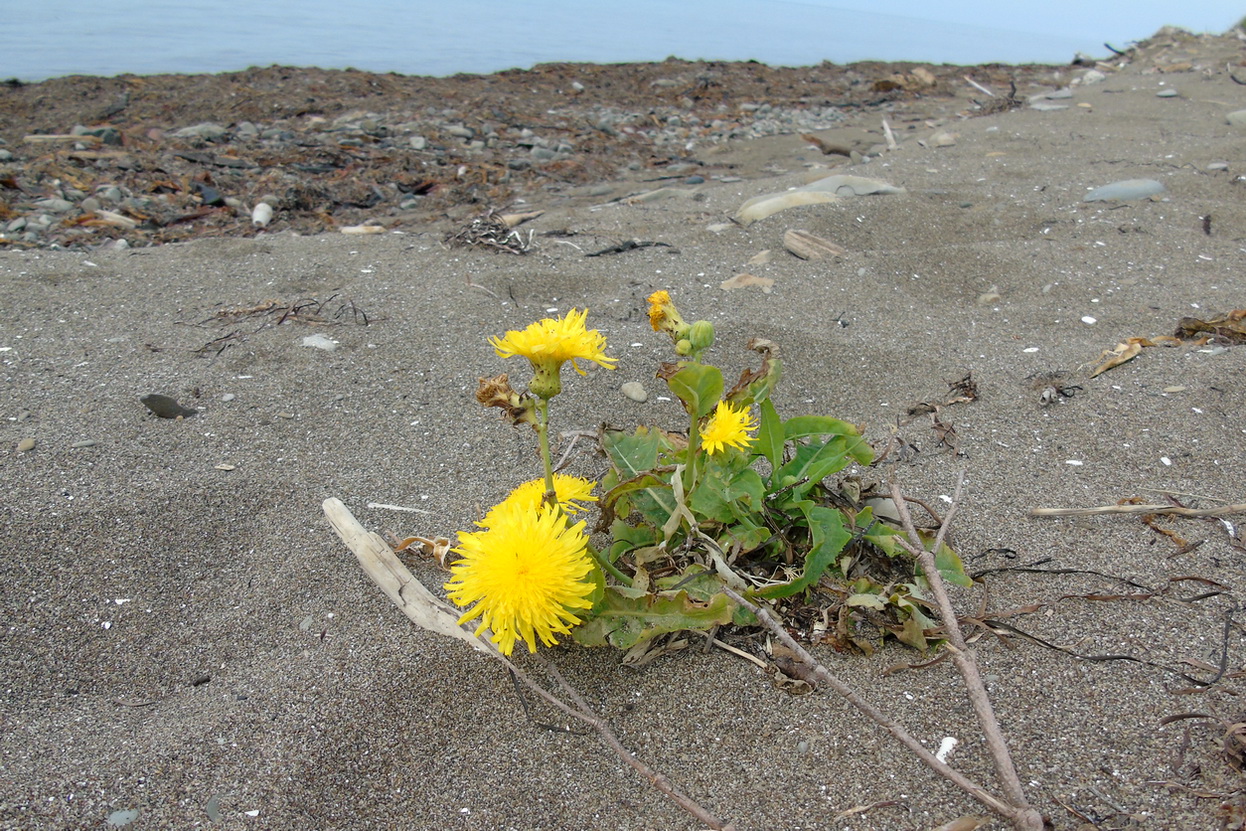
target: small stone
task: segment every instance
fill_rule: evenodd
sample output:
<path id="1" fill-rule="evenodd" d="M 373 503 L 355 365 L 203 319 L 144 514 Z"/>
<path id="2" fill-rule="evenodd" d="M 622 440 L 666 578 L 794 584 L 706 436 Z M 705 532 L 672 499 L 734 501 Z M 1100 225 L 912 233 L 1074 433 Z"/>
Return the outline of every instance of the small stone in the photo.
<path id="1" fill-rule="evenodd" d="M 208 141 L 215 141 L 221 139 L 227 135 L 228 131 L 224 126 L 214 123 L 207 122 L 183 128 L 173 132 L 170 136 L 178 138 L 199 138 Z"/>
<path id="2" fill-rule="evenodd" d="M 419 136 L 417 135 L 410 138 L 409 142 L 412 149 L 419 151 L 425 150 L 427 146 L 427 139 L 423 136 Z"/>
<path id="3" fill-rule="evenodd" d="M 143 396 L 140 400 L 148 410 L 158 417 L 167 419 L 182 418 L 187 418 L 197 415 L 197 410 L 184 408 L 173 398 L 160 394 L 151 394 Z"/>
<path id="4" fill-rule="evenodd" d="M 764 249 L 749 259 L 747 264 L 754 266 L 768 264 L 772 258 L 772 253 L 770 249 Z"/>
<path id="5" fill-rule="evenodd" d="M 74 442 L 71 446 L 76 449 L 88 448 L 96 446 L 97 442 L 95 440 L 87 439 Z"/>
<path id="6" fill-rule="evenodd" d="M 1160 91 L 1156 93 L 1156 97 L 1163 98 L 1174 98 L 1179 97 L 1179 91 L 1169 88 Z"/>
<path id="7" fill-rule="evenodd" d="M 632 381 L 624 383 L 621 387 L 621 392 L 630 399 L 639 403 L 646 402 L 648 395 L 641 382 Z"/>
<path id="8" fill-rule="evenodd" d="M 1241 127 L 1246 126 L 1246 110 L 1239 110 L 1228 113 L 1226 117 L 1227 121 L 1230 125 Z"/>
<path id="9" fill-rule="evenodd" d="M 230 402 L 236 399 L 236 395 L 232 393 L 226 393 L 220 396 L 220 402 Z"/>
<path id="10" fill-rule="evenodd" d="M 37 443 L 35 439 L 27 437 L 22 439 L 17 443 L 16 448 L 17 452 L 27 452 L 34 449 Z"/>
<path id="11" fill-rule="evenodd" d="M 288 412 L 278 412 L 276 415 L 277 418 L 285 419 L 289 420 L 295 418 L 294 413 Z"/>
<path id="12" fill-rule="evenodd" d="M 48 198 L 46 199 L 36 200 L 34 204 L 40 209 L 56 213 L 64 213 L 72 209 L 74 206 L 73 202 L 65 199 L 55 198 Z"/>

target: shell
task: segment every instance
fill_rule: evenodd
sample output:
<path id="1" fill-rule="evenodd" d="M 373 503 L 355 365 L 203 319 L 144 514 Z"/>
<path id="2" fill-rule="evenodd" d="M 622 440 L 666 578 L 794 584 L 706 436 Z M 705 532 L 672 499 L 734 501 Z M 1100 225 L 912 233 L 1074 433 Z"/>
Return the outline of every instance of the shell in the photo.
<path id="1" fill-rule="evenodd" d="M 844 257 L 847 253 L 846 249 L 826 239 L 803 230 L 789 230 L 784 234 L 783 241 L 784 246 L 790 253 L 804 260 L 819 260 L 829 257 Z"/>

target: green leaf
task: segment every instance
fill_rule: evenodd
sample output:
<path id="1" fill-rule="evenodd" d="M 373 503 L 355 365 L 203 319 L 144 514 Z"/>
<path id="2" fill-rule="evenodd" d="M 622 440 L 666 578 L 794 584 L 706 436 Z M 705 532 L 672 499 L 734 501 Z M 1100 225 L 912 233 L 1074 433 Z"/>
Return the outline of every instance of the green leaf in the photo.
<path id="1" fill-rule="evenodd" d="M 944 543 L 935 555 L 936 567 L 945 581 L 962 587 L 973 587 L 973 580 L 965 573 L 963 563 L 957 553 Z"/>
<path id="2" fill-rule="evenodd" d="M 707 602 L 695 601 L 683 590 L 673 594 L 644 594 L 637 597 L 635 591 L 616 586 L 608 586 L 601 604 L 593 610 L 591 618 L 572 630 L 575 641 L 586 646 L 611 646 L 627 650 L 642 641 L 663 633 L 687 630 L 707 630 L 731 621 L 735 605 L 725 594 L 716 594 Z"/>
<path id="3" fill-rule="evenodd" d="M 856 426 L 844 421 L 830 417 L 811 415 L 793 417 L 784 422 L 784 430 L 785 438 L 789 440 L 816 435 L 830 435 L 859 436 L 860 432 Z"/>
<path id="4" fill-rule="evenodd" d="M 704 417 L 713 409 L 721 398 L 724 386 L 722 374 L 716 367 L 694 363 L 689 363 L 666 380 L 672 392 L 684 403 L 686 410 L 696 418 Z"/>
<path id="5" fill-rule="evenodd" d="M 768 398 L 760 403 L 760 425 L 754 448 L 770 462 L 772 472 L 778 470 L 783 461 L 783 450 L 785 442 L 785 432 L 783 424 L 772 402 Z"/>
<path id="6" fill-rule="evenodd" d="M 707 465 L 701 480 L 697 483 L 688 506 L 699 519 L 711 519 L 725 524 L 729 524 L 759 512 L 763 504 L 765 493 L 764 483 L 759 474 L 749 467 L 734 473 Z"/>
<path id="7" fill-rule="evenodd" d="M 775 473 L 775 481 L 780 484 L 796 480 L 808 480 L 793 488 L 791 492 L 793 501 L 798 501 L 811 489 L 832 473 L 838 472 L 848 465 L 849 461 L 842 437 L 834 437 L 824 443 L 814 443 L 798 445 L 794 457 Z"/>
<path id="8" fill-rule="evenodd" d="M 844 453 L 862 464 L 869 464 L 873 459 L 873 451 L 868 442 L 861 438 L 860 431 L 856 426 L 838 419 L 822 416 L 796 416 L 784 422 L 784 437 L 789 441 L 805 437 L 826 435 L 839 437 Z"/>
<path id="9" fill-rule="evenodd" d="M 801 576 L 791 582 L 761 589 L 757 594 L 770 599 L 791 596 L 815 584 L 828 567 L 833 564 L 844 547 L 851 538 L 851 533 L 845 528 L 842 514 L 837 510 L 821 506 L 815 506 L 807 501 L 799 504 L 808 521 L 811 535 L 811 547 L 805 558 L 804 570 Z"/>
<path id="10" fill-rule="evenodd" d="M 633 433 L 618 431 L 606 431 L 602 437 L 602 445 L 622 482 L 606 494 L 603 504 L 612 505 L 623 496 L 651 524 L 661 527 L 675 510 L 675 500 L 668 483 L 652 474 L 652 469 L 656 467 L 661 453 L 672 449 L 660 432 L 641 426 Z M 635 483 L 643 482 L 639 477 L 654 477 L 643 481 L 644 487 L 637 487 Z"/>
<path id="11" fill-rule="evenodd" d="M 631 525 L 621 519 L 616 518 L 611 525 L 610 534 L 612 541 L 609 551 L 609 559 L 612 563 L 617 562 L 620 557 L 635 549 L 655 545 L 659 540 L 654 528 L 647 525 Z"/>

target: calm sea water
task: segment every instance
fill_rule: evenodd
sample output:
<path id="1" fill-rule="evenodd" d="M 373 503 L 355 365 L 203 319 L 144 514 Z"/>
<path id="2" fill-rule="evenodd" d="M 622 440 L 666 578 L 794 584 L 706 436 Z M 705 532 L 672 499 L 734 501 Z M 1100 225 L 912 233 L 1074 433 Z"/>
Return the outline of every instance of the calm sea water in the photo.
<path id="1" fill-rule="evenodd" d="M 659 60 L 672 55 L 688 59 L 757 60 L 773 65 L 804 65 L 872 59 L 958 63 L 1007 62 L 1067 63 L 1077 50 L 1104 56 L 1103 39 L 1141 39 L 1154 31 L 1132 31 L 1126 18 L 1118 31 L 1052 35 L 934 22 L 918 18 L 838 9 L 813 2 L 778 0 L 628 0 L 622 3 L 587 0 L 453 0 L 251 0 L 180 0 L 176 3 L 155 3 L 150 0 L 40 0 L 18 13 L 5 13 L 0 24 L 0 78 L 35 80 L 70 74 L 96 75 L 215 72 L 278 64 L 430 75 L 489 72 L 550 61 L 622 62 Z"/>

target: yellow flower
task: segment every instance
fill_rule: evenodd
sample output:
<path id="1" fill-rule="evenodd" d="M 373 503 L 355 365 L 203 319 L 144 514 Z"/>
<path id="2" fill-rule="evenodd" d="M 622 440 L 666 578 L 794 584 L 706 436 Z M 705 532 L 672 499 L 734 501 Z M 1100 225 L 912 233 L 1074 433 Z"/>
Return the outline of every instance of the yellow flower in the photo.
<path id="1" fill-rule="evenodd" d="M 683 338 L 689 328 L 673 303 L 668 292 L 663 289 L 650 295 L 647 299 L 650 304 L 648 314 L 651 325 L 654 331 L 666 331 L 675 340 Z"/>
<path id="2" fill-rule="evenodd" d="M 722 451 L 730 446 L 746 449 L 750 446 L 752 440 L 747 431 L 757 428 L 757 420 L 745 409 L 737 409 L 725 401 L 720 401 L 706 426 L 701 433 L 701 443 L 709 454 L 713 455 Z"/>
<path id="3" fill-rule="evenodd" d="M 606 344 L 605 337 L 595 329 L 587 329 L 585 325 L 587 310 L 579 311 L 572 309 L 565 317 L 554 319 L 548 318 L 535 322 L 522 331 L 510 330 L 503 338 L 493 337 L 488 340 L 499 356 L 505 358 L 520 356 L 527 358 L 533 366 L 534 380 L 530 388 L 533 393 L 543 398 L 550 398 L 561 390 L 559 372 L 563 363 L 570 361 L 577 372 L 582 375 L 586 374 L 576 361 L 580 360 L 593 361 L 607 369 L 613 369 L 617 359 L 604 355 Z"/>
<path id="4" fill-rule="evenodd" d="M 460 546 L 453 550 L 463 558 L 452 565 L 453 578 L 445 585 L 450 599 L 459 606 L 475 605 L 458 620 L 460 624 L 480 617 L 476 636 L 491 628 L 492 640 L 503 654 L 510 655 L 517 639 L 522 638 L 531 652 L 536 652 L 536 637 L 549 647 L 555 644 L 555 633 L 569 634 L 570 626 L 581 622 L 573 610 L 590 608 L 593 584 L 584 580 L 594 568 L 587 551 L 584 521 L 570 526 L 562 512 L 548 505 L 529 511 L 514 506 L 500 514 L 495 524 L 483 532 L 459 532 Z"/>
<path id="5" fill-rule="evenodd" d="M 503 513 L 515 509 L 522 511 L 535 511 L 544 504 L 545 484 L 544 477 L 524 483 L 513 490 L 505 500 L 490 510 L 482 522 L 478 523 L 481 527 L 488 528 L 499 522 Z M 577 504 L 582 501 L 597 501 L 597 497 L 591 494 L 595 484 L 588 480 L 560 473 L 554 473 L 555 496 L 563 510 L 570 514 L 585 510 L 584 506 Z"/>

